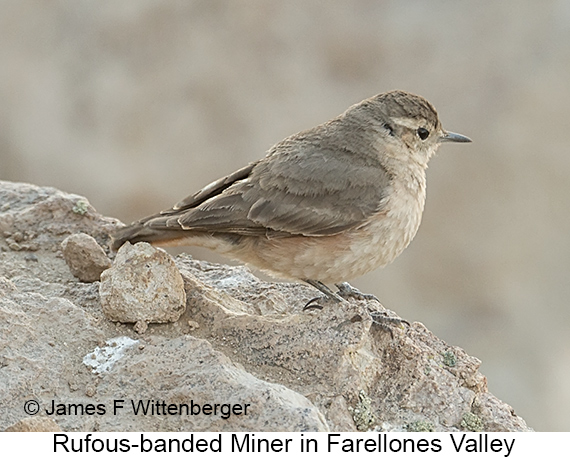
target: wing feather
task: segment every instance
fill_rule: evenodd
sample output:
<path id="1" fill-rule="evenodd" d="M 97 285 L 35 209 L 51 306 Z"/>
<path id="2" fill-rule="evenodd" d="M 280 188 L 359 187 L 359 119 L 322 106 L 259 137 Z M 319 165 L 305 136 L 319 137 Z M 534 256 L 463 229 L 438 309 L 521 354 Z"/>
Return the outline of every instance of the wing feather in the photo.
<path id="1" fill-rule="evenodd" d="M 355 151 L 348 146 L 340 148 L 318 129 L 313 129 L 310 134 L 303 132 L 288 138 L 274 146 L 266 157 L 212 183 L 193 195 L 181 201 L 171 209 L 142 221 L 147 227 L 195 231 L 235 233 L 246 235 L 262 235 L 273 236 L 290 235 L 319 236 L 332 235 L 365 223 L 370 216 L 383 209 L 390 183 L 390 177 L 377 158 L 377 154 L 363 154 Z"/>

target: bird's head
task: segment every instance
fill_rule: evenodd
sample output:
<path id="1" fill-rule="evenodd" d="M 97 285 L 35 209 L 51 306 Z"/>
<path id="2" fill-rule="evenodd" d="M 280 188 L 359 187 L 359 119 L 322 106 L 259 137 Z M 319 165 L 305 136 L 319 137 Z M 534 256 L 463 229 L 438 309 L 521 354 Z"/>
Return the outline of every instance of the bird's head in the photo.
<path id="1" fill-rule="evenodd" d="M 444 130 L 435 109 L 428 101 L 421 97 L 404 91 L 391 91 L 374 96 L 351 108 L 360 116 L 369 117 L 369 124 L 375 131 L 379 132 L 382 140 L 386 146 L 385 152 L 396 158 L 407 161 L 411 159 L 425 166 L 442 142 L 472 142 L 468 137 Z"/>

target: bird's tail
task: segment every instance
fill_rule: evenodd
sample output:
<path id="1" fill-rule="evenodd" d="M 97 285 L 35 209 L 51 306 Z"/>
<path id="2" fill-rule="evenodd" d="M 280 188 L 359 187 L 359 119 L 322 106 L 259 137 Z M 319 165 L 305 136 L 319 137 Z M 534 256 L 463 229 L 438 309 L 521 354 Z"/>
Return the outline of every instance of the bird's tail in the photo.
<path id="1" fill-rule="evenodd" d="M 178 240 L 182 237 L 179 230 L 159 230 L 151 228 L 139 222 L 136 222 L 128 226 L 122 227 L 112 234 L 112 240 L 111 249 L 117 251 L 124 243 L 128 241 L 134 244 L 141 241 L 148 242 L 152 244 L 163 245 L 176 245 Z"/>

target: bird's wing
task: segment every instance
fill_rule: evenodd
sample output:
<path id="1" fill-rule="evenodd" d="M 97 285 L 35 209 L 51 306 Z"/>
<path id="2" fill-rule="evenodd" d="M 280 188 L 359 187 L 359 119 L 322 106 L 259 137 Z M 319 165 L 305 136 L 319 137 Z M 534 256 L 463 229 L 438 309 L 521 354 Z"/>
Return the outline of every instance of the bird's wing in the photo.
<path id="1" fill-rule="evenodd" d="M 167 214 L 170 212 L 174 212 L 174 213 L 195 207 L 207 200 L 219 194 L 236 182 L 244 179 L 248 177 L 255 165 L 255 163 L 251 163 L 227 176 L 217 180 L 204 187 L 203 189 L 177 203 L 171 210 L 163 211 L 162 214 Z"/>
<path id="2" fill-rule="evenodd" d="M 295 136 L 276 144 L 265 158 L 211 184 L 161 214 L 142 221 L 147 227 L 196 231 L 235 233 L 246 235 L 257 235 L 276 236 L 295 234 L 309 236 L 333 235 L 350 228 L 364 224 L 370 216 L 382 210 L 390 180 L 389 175 L 375 158 L 346 149 L 327 147 L 326 139 L 301 137 Z"/>

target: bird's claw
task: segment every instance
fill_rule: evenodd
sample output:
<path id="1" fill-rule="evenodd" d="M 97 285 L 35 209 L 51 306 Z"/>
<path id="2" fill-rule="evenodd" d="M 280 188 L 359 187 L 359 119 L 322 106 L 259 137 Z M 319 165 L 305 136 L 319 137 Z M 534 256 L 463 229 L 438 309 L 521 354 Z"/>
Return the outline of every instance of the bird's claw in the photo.
<path id="1" fill-rule="evenodd" d="M 313 309 L 317 309 L 322 310 L 323 308 L 323 306 L 316 303 L 315 302 L 323 298 L 324 297 L 314 297 L 306 303 L 307 304 L 303 307 L 303 311 L 311 310 Z"/>
<path id="2" fill-rule="evenodd" d="M 337 295 L 344 299 L 353 298 L 357 300 L 371 300 L 376 301 L 380 303 L 380 301 L 377 297 L 372 294 L 366 294 L 361 292 L 356 288 L 352 286 L 347 282 L 343 282 L 334 285 L 338 288 Z"/>
<path id="3" fill-rule="evenodd" d="M 369 309 L 369 314 L 372 319 L 373 324 L 390 333 L 391 337 L 394 337 L 392 328 L 395 326 L 402 328 L 402 323 L 410 327 L 410 323 L 406 320 L 402 319 L 398 317 L 394 317 L 388 316 L 385 312 L 379 311 L 370 311 Z"/>

